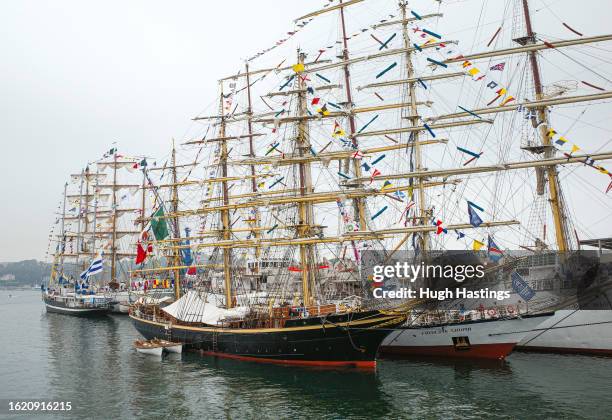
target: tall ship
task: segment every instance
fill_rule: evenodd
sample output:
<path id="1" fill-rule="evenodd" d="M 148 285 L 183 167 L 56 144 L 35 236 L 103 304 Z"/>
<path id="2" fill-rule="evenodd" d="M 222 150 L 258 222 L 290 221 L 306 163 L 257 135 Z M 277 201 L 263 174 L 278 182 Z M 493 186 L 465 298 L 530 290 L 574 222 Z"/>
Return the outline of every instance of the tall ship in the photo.
<path id="1" fill-rule="evenodd" d="M 132 276 L 153 275 L 173 285 L 173 299 L 139 299 L 129 311 L 135 327 L 146 338 L 180 342 L 205 355 L 278 363 L 374 366 L 380 343 L 386 351 L 398 353 L 468 355 L 503 358 L 531 332 L 554 315 L 543 309 L 537 314 L 503 308 L 465 311 L 455 318 L 449 308 L 444 320 L 431 311 L 415 312 L 423 302 L 374 299 L 371 291 L 378 286 L 363 274 L 363 256 L 372 251 L 382 253 L 384 262 L 398 252 L 408 252 L 416 265 L 452 249 L 484 254 L 486 262 L 503 265 L 513 248 L 535 256 L 545 252 L 571 253 L 579 247 L 578 225 L 572 222 L 561 180 L 577 189 L 568 174 L 580 174 L 593 193 L 604 197 L 610 190 L 611 174 L 602 164 L 612 153 L 562 117 L 580 107 L 604 113 L 612 93 L 599 85 L 603 76 L 572 54 L 599 49 L 612 35 L 586 36 L 565 23 L 561 39 L 535 34 L 527 0 L 505 1 L 503 26 L 466 48 L 452 34 L 462 34 L 453 15 L 458 6 L 438 2 L 397 2 L 366 0 L 331 0 L 320 9 L 296 19 L 293 28 L 279 40 L 250 57 L 240 71 L 219 80 L 219 92 L 210 114 L 196 117 L 197 133 L 182 145 L 183 163 L 174 158 L 163 170 L 172 172 L 172 179 L 151 183 L 159 199 L 146 217 L 149 241 L 168 257 L 160 266 L 132 270 Z M 580 68 L 585 80 L 545 80 L 541 56 L 553 65 Z M 509 270 L 500 269 L 501 282 L 516 277 L 518 265 Z M 520 280 L 520 290 L 523 294 L 530 280 Z M 591 52 L 587 61 L 600 61 Z M 453 9 L 445 16 L 441 8 Z M 405 344 L 398 336 L 411 338 Z"/>
<path id="2" fill-rule="evenodd" d="M 81 316 L 99 315 L 117 311 L 121 301 L 129 299 L 130 286 L 129 273 L 135 253 L 132 244 L 141 231 L 137 229 L 137 219 L 141 218 L 140 195 L 141 183 L 134 183 L 134 179 L 139 179 L 136 170 L 144 160 L 119 154 L 116 148 L 112 148 L 98 161 L 87 165 L 81 172 L 70 176 L 70 181 L 65 184 L 63 196 L 55 226 L 59 227 L 59 231 L 51 230 L 50 239 L 55 245 L 51 275 L 47 286 L 43 286 L 43 300 L 48 311 Z"/>

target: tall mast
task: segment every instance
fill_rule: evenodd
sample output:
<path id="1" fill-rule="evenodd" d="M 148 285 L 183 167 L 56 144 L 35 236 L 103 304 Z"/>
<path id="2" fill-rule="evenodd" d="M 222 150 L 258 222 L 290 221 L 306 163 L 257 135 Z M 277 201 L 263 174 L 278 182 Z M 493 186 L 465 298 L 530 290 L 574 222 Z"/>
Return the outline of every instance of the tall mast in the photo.
<path id="1" fill-rule="evenodd" d="M 82 208 L 83 204 L 83 191 L 85 171 L 81 171 L 79 193 L 79 202 L 77 220 L 77 225 L 76 248 L 76 259 L 75 264 L 78 268 L 79 257 L 81 252 L 81 245 L 80 247 L 81 239 L 81 219 L 83 212 Z M 85 201 L 87 201 L 87 197 L 85 197 Z"/>
<path id="2" fill-rule="evenodd" d="M 98 196 L 97 197 L 98 191 L 98 176 L 99 172 L 100 171 L 96 170 L 94 181 L 93 193 L 94 203 L 93 221 L 92 238 L 92 254 L 95 259 L 96 247 L 96 234 L 97 226 L 96 228 L 97 218 Z"/>
<path id="3" fill-rule="evenodd" d="M 226 124 L 224 110 L 223 82 L 220 82 L 220 114 L 221 118 L 219 136 L 221 139 L 221 149 L 220 162 L 222 170 L 222 176 L 224 180 L 222 182 L 222 193 L 223 205 L 226 206 L 229 204 L 229 193 L 227 180 L 228 172 L 227 164 L 228 158 L 228 153 L 226 135 Z M 233 308 L 233 298 L 231 276 L 231 248 L 225 247 L 223 250 L 223 256 L 224 284 L 226 299 L 226 308 Z M 222 235 L 224 240 L 230 240 L 230 217 L 229 210 L 226 208 L 221 211 Z"/>
<path id="4" fill-rule="evenodd" d="M 82 244 L 82 251 L 86 253 L 88 248 L 87 246 L 87 242 L 85 239 L 88 232 L 88 226 L 89 198 L 89 175 L 90 177 L 89 164 L 85 169 L 85 210 L 83 214 L 84 218 L 83 232 L 84 232 Z M 83 262 L 84 266 L 85 266 L 86 262 Z M 82 268 L 85 269 L 85 267 Z"/>
<path id="5" fill-rule="evenodd" d="M 410 122 L 412 127 L 419 126 L 419 115 L 417 102 L 415 73 L 412 58 L 412 50 L 409 48 L 411 44 L 408 33 L 407 6 L 407 1 L 401 1 L 400 5 L 402 16 L 402 30 L 404 42 L 407 73 L 407 78 L 411 80 L 408 84 L 408 91 L 410 102 L 410 114 L 407 118 Z M 427 211 L 425 191 L 423 185 L 424 179 L 419 177 L 417 181 L 418 191 L 419 225 L 425 224 Z M 414 153 L 415 170 L 419 172 L 423 171 L 421 146 L 419 140 L 419 131 L 415 131 L 410 134 L 414 145 L 413 149 Z M 428 232 L 424 232 L 420 234 L 420 246 L 424 256 L 428 249 Z"/>
<path id="6" fill-rule="evenodd" d="M 113 156 L 113 173 L 112 196 L 112 209 L 111 213 L 112 217 L 111 249 L 111 276 L 110 283 L 115 282 L 116 272 L 116 231 L 117 209 L 116 193 L 117 177 L 117 155 L 116 150 Z"/>
<path id="7" fill-rule="evenodd" d="M 143 232 L 145 228 L 146 222 L 145 218 L 146 216 L 146 187 L 147 183 L 146 166 L 143 166 L 142 171 L 143 175 L 142 184 L 141 207 L 141 213 L 140 211 L 141 217 L 140 224 L 141 228 L 141 232 Z"/>
<path id="8" fill-rule="evenodd" d="M 569 248 L 567 238 L 567 229 L 565 216 L 563 212 L 561 200 L 561 189 L 557 174 L 556 166 L 553 165 L 546 168 L 549 182 L 550 196 L 550 201 L 555 229 L 558 251 L 567 251 Z M 541 123 L 539 130 L 542 143 L 545 147 L 545 158 L 552 158 L 554 150 L 551 146 L 551 140 L 547 132 L 549 125 L 547 110 L 547 106 L 542 106 L 538 108 L 538 119 Z M 530 51 L 529 55 L 534 82 L 536 100 L 543 100 L 543 89 L 537 55 L 536 51 Z M 529 7 L 528 0 L 522 0 L 524 14 L 527 34 L 526 43 L 535 44 L 536 40 L 532 25 Z"/>
<path id="9" fill-rule="evenodd" d="M 173 181 L 172 192 L 172 208 L 174 215 L 173 222 L 174 224 L 175 238 L 180 238 L 180 231 L 178 213 L 179 204 L 177 172 L 176 165 L 176 151 L 173 139 L 171 159 L 172 163 L 172 177 Z M 176 248 L 173 251 L 174 267 L 178 267 L 174 271 L 174 287 L 175 299 L 177 300 L 181 297 L 180 290 L 180 268 L 181 264 L 180 249 Z M 144 199 L 143 201 L 143 207 L 144 205 Z"/>
<path id="10" fill-rule="evenodd" d="M 253 113 L 252 108 L 251 87 L 248 61 L 246 64 L 246 68 L 247 100 L 247 121 L 249 145 L 249 158 L 255 158 L 255 153 L 253 141 L 253 132 L 252 127 Z M 251 173 L 251 188 L 253 193 L 257 193 L 257 182 L 255 169 L 255 165 L 250 165 Z M 256 239 L 260 236 L 258 227 L 259 225 L 259 211 L 256 210 L 254 215 L 255 221 L 251 223 L 254 228 L 252 233 Z M 255 256 L 258 261 L 260 252 L 260 247 L 255 247 Z M 257 271 L 258 269 L 258 264 L 253 265 Z"/>
<path id="11" fill-rule="evenodd" d="M 357 139 L 352 136 L 356 133 L 355 119 L 353 112 L 353 104 L 351 88 L 351 83 L 349 66 L 348 35 L 346 29 L 345 17 L 344 12 L 344 7 L 340 7 L 340 14 L 343 43 L 343 49 L 342 58 L 344 62 L 348 62 L 343 66 L 344 73 L 347 108 L 351 111 L 348 116 L 349 124 L 349 136 L 352 140 L 352 143 L 355 148 L 357 147 Z M 359 222 L 359 228 L 362 230 L 367 230 L 363 200 L 361 199 L 354 199 L 353 204 L 354 204 L 355 214 Z M 357 178 L 361 177 L 361 167 L 358 159 L 353 159 L 355 175 Z M 344 172 L 348 172 L 349 158 L 345 162 Z M 340 0 L 338 5 L 342 5 L 342 0 Z"/>
<path id="12" fill-rule="evenodd" d="M 311 289 L 314 285 L 314 281 L 313 244 L 300 244 L 300 262 L 302 277 L 303 306 L 309 306 L 314 302 L 311 293 Z M 298 206 L 299 220 L 297 232 L 299 237 L 303 238 L 312 236 L 311 225 L 313 218 L 312 203 L 308 201 L 299 201 Z M 309 152 L 310 148 L 310 144 L 308 128 L 308 122 L 303 118 L 297 123 L 297 149 L 300 157 Z M 300 196 L 307 196 L 313 192 L 311 179 L 310 164 L 302 161 L 298 164 L 299 170 L 300 192 Z M 307 104 L 305 80 L 302 77 L 298 77 L 298 116 L 303 117 L 307 114 Z M 304 64 L 305 54 L 298 50 L 298 63 Z"/>
<path id="13" fill-rule="evenodd" d="M 68 183 L 66 182 L 64 186 L 63 199 L 63 204 L 61 224 L 61 246 L 60 250 L 61 250 L 60 264 L 62 273 L 63 273 L 63 266 L 65 250 L 66 243 L 65 234 L 65 225 L 66 209 L 67 189 Z"/>

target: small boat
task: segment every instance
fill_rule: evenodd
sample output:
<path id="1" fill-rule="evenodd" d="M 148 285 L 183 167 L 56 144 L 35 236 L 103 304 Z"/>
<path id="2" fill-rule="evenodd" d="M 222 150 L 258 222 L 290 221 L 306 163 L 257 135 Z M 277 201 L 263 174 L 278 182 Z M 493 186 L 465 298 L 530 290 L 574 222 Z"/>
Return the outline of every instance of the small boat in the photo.
<path id="1" fill-rule="evenodd" d="M 154 339 L 150 341 L 153 342 L 162 346 L 164 350 L 165 350 L 170 353 L 178 353 L 178 354 L 182 353 L 182 349 L 183 345 L 182 343 L 172 342 L 160 339 Z"/>
<path id="2" fill-rule="evenodd" d="M 152 355 L 161 357 L 163 353 L 164 347 L 160 344 L 156 342 L 143 340 L 136 340 L 134 343 L 135 349 L 140 353 Z"/>

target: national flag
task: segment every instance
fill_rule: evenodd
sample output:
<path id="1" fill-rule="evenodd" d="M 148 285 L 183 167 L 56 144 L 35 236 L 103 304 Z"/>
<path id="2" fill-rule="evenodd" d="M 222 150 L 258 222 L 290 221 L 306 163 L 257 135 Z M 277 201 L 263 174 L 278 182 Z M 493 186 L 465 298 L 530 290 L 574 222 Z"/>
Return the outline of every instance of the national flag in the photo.
<path id="1" fill-rule="evenodd" d="M 102 258 L 99 254 L 90 264 L 90 266 L 84 271 L 80 274 L 80 278 L 84 280 L 86 280 L 92 275 L 94 275 L 103 271 L 103 260 Z"/>
<path id="2" fill-rule="evenodd" d="M 495 71 L 503 71 L 505 67 L 505 62 L 501 62 L 503 63 L 499 63 L 491 67 L 490 70 Z"/>
<path id="3" fill-rule="evenodd" d="M 151 229 L 153 233 L 156 240 L 160 240 L 164 239 L 169 236 L 168 228 L 166 221 L 164 217 L 164 212 L 163 207 L 160 206 L 158 210 L 153 214 L 151 222 Z"/>
<path id="4" fill-rule="evenodd" d="M 496 262 L 500 259 L 502 258 L 503 254 L 502 252 L 495 243 L 490 235 L 488 237 L 488 253 L 487 251 L 488 256 L 492 261 Z"/>
<path id="5" fill-rule="evenodd" d="M 145 261 L 147 254 L 147 252 L 143 246 L 140 240 L 137 243 L 137 253 L 136 257 L 135 264 L 141 264 Z"/>
<path id="6" fill-rule="evenodd" d="M 473 227 L 477 227 L 481 225 L 483 222 L 479 215 L 476 212 L 468 202 L 468 214 L 470 219 L 470 223 Z"/>

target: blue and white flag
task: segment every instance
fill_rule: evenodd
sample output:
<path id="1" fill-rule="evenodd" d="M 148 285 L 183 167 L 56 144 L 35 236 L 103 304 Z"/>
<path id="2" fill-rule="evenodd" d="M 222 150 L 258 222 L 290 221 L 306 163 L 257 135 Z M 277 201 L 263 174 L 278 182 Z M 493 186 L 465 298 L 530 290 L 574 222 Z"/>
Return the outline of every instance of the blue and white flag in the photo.
<path id="1" fill-rule="evenodd" d="M 522 277 L 514 270 L 511 274 L 512 287 L 516 293 L 520 296 L 526 301 L 528 301 L 534 297 L 536 293 Z"/>
<path id="2" fill-rule="evenodd" d="M 468 201 L 468 213 L 470 221 L 470 223 L 473 227 L 477 227 L 481 225 L 483 222 L 482 220 L 476 212 L 472 207 Z"/>
<path id="3" fill-rule="evenodd" d="M 83 271 L 80 275 L 80 279 L 86 280 L 90 277 L 88 276 L 94 275 L 103 271 L 103 260 L 102 256 L 97 256 L 91 263 L 87 270 Z"/>

